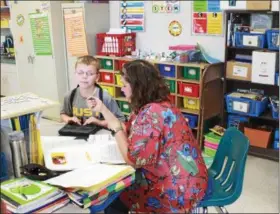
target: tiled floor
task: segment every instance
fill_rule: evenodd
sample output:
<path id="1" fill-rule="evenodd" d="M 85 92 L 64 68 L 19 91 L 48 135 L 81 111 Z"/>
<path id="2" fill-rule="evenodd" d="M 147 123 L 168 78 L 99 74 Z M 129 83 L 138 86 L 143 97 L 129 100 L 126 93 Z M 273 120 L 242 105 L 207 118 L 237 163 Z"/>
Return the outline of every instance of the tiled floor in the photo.
<path id="1" fill-rule="evenodd" d="M 227 207 L 228 213 L 279 213 L 278 203 L 279 205 L 278 194 L 279 189 L 278 185 L 279 163 L 250 156 L 249 156 L 247 161 L 243 191 L 241 196 L 234 204 Z M 56 122 L 42 119 L 41 124 L 41 136 L 48 136 L 57 135 L 58 130 L 63 124 Z M 81 210 L 75 206 L 71 205 L 58 211 L 58 213 L 75 213 L 88 212 L 88 210 Z M 216 212 L 212 207 L 209 211 L 210 213 Z"/>

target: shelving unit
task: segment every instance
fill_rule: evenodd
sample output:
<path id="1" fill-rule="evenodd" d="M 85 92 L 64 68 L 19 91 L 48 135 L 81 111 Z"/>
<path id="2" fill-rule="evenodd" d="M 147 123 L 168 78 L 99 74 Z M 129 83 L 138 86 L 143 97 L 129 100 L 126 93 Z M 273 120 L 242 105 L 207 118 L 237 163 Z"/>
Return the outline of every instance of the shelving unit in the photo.
<path id="1" fill-rule="evenodd" d="M 222 102 L 223 98 L 222 89 L 223 87 L 222 76 L 224 65 L 223 63 L 216 64 L 196 63 L 181 63 L 171 62 L 151 61 L 155 66 L 164 65 L 175 65 L 175 77 L 168 77 L 164 76 L 165 80 L 170 80 L 175 82 L 175 88 L 174 92 L 169 94 L 175 98 L 175 105 L 180 109 L 182 113 L 186 113 L 198 116 L 198 125 L 192 129 L 199 143 L 200 147 L 203 147 L 203 136 L 204 130 L 208 128 L 205 125 L 205 121 L 214 117 L 220 116 L 222 113 Z M 121 102 L 127 104 L 124 96 L 121 91 L 121 86 L 117 83 L 116 76 L 119 72 L 120 68 L 119 63 L 120 61 L 124 61 L 124 62 L 133 60 L 133 58 L 118 57 L 110 56 L 101 56 L 99 55 L 95 57 L 101 60 L 108 59 L 113 64 L 109 66 L 112 69 L 104 68 L 100 69 L 101 75 L 103 73 L 114 74 L 111 83 L 98 82 L 102 86 L 108 86 L 112 88 L 113 92 L 111 94 L 116 101 Z M 200 86 L 199 93 L 199 97 L 190 97 L 184 96 L 179 94 L 178 83 L 181 82 L 195 84 Z M 199 69 L 200 80 L 192 80 L 184 79 L 182 72 L 184 67 L 190 67 Z M 184 108 L 183 102 L 184 98 L 190 98 L 199 102 L 199 107 L 197 110 Z M 126 115 L 129 115 L 128 111 L 123 113 Z"/>
<path id="2" fill-rule="evenodd" d="M 264 90 L 266 96 L 279 96 L 279 86 L 275 85 L 271 85 L 258 83 L 254 83 L 250 81 L 239 80 L 225 77 L 224 94 L 226 94 L 234 91 L 238 88 L 245 89 L 260 89 Z M 231 17 L 238 16 L 250 22 L 250 18 L 251 14 L 268 14 L 272 15 L 272 28 L 279 28 L 279 11 L 275 12 L 275 11 L 233 11 L 225 11 L 226 17 L 226 27 L 229 23 L 231 21 Z M 225 61 L 234 59 L 236 54 L 240 54 L 251 55 L 253 51 L 259 51 L 272 52 L 268 48 L 250 47 L 241 47 L 229 46 L 228 41 L 226 41 L 225 48 Z M 272 149 L 272 141 L 267 148 L 263 148 L 252 146 L 250 146 L 249 154 L 259 157 L 272 160 L 279 161 L 279 149 Z M 267 110 L 258 117 L 253 117 L 247 116 L 250 124 L 267 125 L 271 126 L 275 128 L 279 127 L 279 119 L 273 118 L 270 110 Z M 225 126 L 227 119 L 228 113 L 224 109 L 223 120 Z M 250 23 L 245 22 L 244 25 L 250 25 Z M 226 38 L 228 38 L 228 32 L 226 32 Z M 225 71 L 227 69 L 225 63 Z"/>

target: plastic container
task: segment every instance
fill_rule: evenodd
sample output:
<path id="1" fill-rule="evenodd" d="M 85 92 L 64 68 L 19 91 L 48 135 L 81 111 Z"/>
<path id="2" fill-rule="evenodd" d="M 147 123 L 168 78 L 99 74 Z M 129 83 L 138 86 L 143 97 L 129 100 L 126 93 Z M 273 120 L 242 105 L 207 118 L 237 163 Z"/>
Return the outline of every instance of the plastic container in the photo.
<path id="1" fill-rule="evenodd" d="M 232 114 L 228 115 L 228 121 L 227 125 L 228 129 L 230 127 L 236 127 L 238 130 L 239 128 L 240 123 L 248 122 L 249 120 L 249 118 L 244 116 L 236 115 L 230 115 Z"/>
<path id="2" fill-rule="evenodd" d="M 214 144 L 207 141 L 204 141 L 204 143 L 205 147 L 212 148 L 210 149 L 217 150 L 218 148 L 218 144 Z"/>
<path id="3" fill-rule="evenodd" d="M 136 33 L 116 34 L 98 33 L 100 34 L 96 34 L 97 44 L 97 55 L 117 56 L 121 57 L 119 56 L 131 55 L 132 52 L 135 51 L 136 45 Z"/>
<path id="4" fill-rule="evenodd" d="M 121 80 L 121 75 L 119 74 L 115 74 L 116 84 L 117 85 L 121 87 L 123 87 L 123 84 Z"/>
<path id="5" fill-rule="evenodd" d="M 103 89 L 107 91 L 112 97 L 115 97 L 115 88 L 111 86 L 107 86 L 100 84 L 100 85 L 102 88 Z"/>
<path id="6" fill-rule="evenodd" d="M 196 46 L 194 45 L 176 45 L 174 46 L 169 46 L 169 50 L 176 51 L 183 51 L 192 50 L 196 49 Z"/>
<path id="7" fill-rule="evenodd" d="M 175 65 L 159 64 L 158 67 L 159 65 L 160 74 L 163 76 L 168 77 L 175 78 Z"/>
<path id="8" fill-rule="evenodd" d="M 6 154 L 2 152 L 0 153 L 0 157 L 1 163 L 0 161 L 1 166 L 0 171 L 0 180 L 1 182 L 8 179 L 9 178 L 8 174 L 7 161 L 5 155 Z"/>
<path id="9" fill-rule="evenodd" d="M 279 142 L 279 128 L 277 128 L 276 130 L 275 128 L 274 139 L 276 142 L 278 140 Z"/>
<path id="10" fill-rule="evenodd" d="M 129 61 L 119 60 L 118 63 L 118 69 L 119 71 L 122 70 L 122 69 L 124 65 L 125 64 Z"/>
<path id="11" fill-rule="evenodd" d="M 198 116 L 196 115 L 194 115 L 183 113 L 184 116 L 188 122 L 188 123 L 190 127 L 191 129 L 192 127 L 192 129 L 197 127 L 198 120 Z"/>
<path id="12" fill-rule="evenodd" d="M 274 141 L 273 145 L 273 149 L 279 149 L 279 141 Z"/>
<path id="13" fill-rule="evenodd" d="M 204 153 L 209 156 L 214 158 L 217 150 L 212 149 L 208 147 L 204 147 Z"/>
<path id="14" fill-rule="evenodd" d="M 184 67 L 183 70 L 183 76 L 185 79 L 192 80 L 199 80 L 200 78 L 200 68 L 196 67 Z"/>
<path id="15" fill-rule="evenodd" d="M 269 51 L 270 50 L 279 50 L 279 30 L 273 29 L 271 29 L 266 31 L 266 37 Z"/>
<path id="16" fill-rule="evenodd" d="M 199 97 L 199 85 L 195 84 L 186 83 L 182 82 L 178 82 L 178 84 L 179 94 L 184 96 L 193 97 Z"/>
<path id="17" fill-rule="evenodd" d="M 278 85 L 279 87 L 279 72 L 276 72 L 275 75 L 275 85 Z"/>
<path id="18" fill-rule="evenodd" d="M 204 134 L 205 139 L 208 143 L 219 144 L 222 137 L 215 134 L 216 133 L 210 132 L 208 133 L 205 135 Z"/>
<path id="19" fill-rule="evenodd" d="M 175 105 L 175 96 L 171 95 L 168 96 L 168 97 L 170 101 L 170 103 Z"/>
<path id="20" fill-rule="evenodd" d="M 183 100 L 183 105 L 185 109 L 195 110 L 199 110 L 199 101 L 200 100 L 187 97 L 184 97 Z"/>
<path id="21" fill-rule="evenodd" d="M 165 79 L 166 84 L 168 85 L 171 93 L 175 93 L 175 80 L 171 80 Z"/>
<path id="22" fill-rule="evenodd" d="M 267 148 L 270 141 L 271 135 L 272 132 L 270 131 L 256 129 L 254 128 L 244 127 L 244 133 L 248 138 L 250 142 L 250 145 L 253 146 L 264 148 Z"/>
<path id="23" fill-rule="evenodd" d="M 113 60 L 111 59 L 101 59 L 101 67 L 104 69 L 109 70 L 113 70 Z"/>
<path id="24" fill-rule="evenodd" d="M 238 47 L 252 47 L 265 48 L 266 38 L 265 34 L 260 33 L 256 33 L 240 32 L 235 32 L 235 46 Z"/>
<path id="25" fill-rule="evenodd" d="M 129 113 L 131 112 L 130 106 L 129 106 L 128 102 L 124 101 L 118 101 L 119 105 L 120 108 L 122 112 Z"/>
<path id="26" fill-rule="evenodd" d="M 113 73 L 105 72 L 101 72 L 100 74 L 100 78 L 101 82 L 108 83 L 109 83 L 113 84 L 114 82 L 114 78 Z"/>
<path id="27" fill-rule="evenodd" d="M 257 101 L 249 99 L 243 98 L 231 97 L 229 93 L 227 96 L 226 94 L 226 102 L 227 112 L 232 113 L 257 117 L 261 115 L 264 112 L 268 105 L 268 98 L 266 97 L 261 101 Z"/>

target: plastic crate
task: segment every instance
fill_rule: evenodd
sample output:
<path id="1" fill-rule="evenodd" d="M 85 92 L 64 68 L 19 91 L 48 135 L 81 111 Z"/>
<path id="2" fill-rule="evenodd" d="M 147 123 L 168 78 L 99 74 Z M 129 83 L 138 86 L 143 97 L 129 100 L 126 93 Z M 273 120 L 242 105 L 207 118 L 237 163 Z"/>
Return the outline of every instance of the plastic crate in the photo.
<path id="1" fill-rule="evenodd" d="M 182 82 L 178 82 L 179 94 L 184 96 L 193 97 L 199 97 L 199 85 L 195 84 L 186 83 Z"/>
<path id="2" fill-rule="evenodd" d="M 188 123 L 190 127 L 191 129 L 192 127 L 192 129 L 197 127 L 198 120 L 198 116 L 196 115 L 187 114 L 183 113 L 184 116 L 188 122 Z"/>
<path id="3" fill-rule="evenodd" d="M 205 147 L 210 148 L 214 150 L 217 150 L 218 148 L 218 144 L 214 144 L 207 141 L 204 141 L 204 143 Z"/>
<path id="4" fill-rule="evenodd" d="M 275 105 L 270 104 L 271 112 L 272 112 L 272 116 L 274 119 L 278 119 L 279 121 L 279 105 L 275 104 Z"/>
<path id="5" fill-rule="evenodd" d="M 279 141 L 274 141 L 273 145 L 273 149 L 279 149 Z"/>
<path id="6" fill-rule="evenodd" d="M 195 110 L 199 110 L 199 101 L 200 100 L 187 97 L 184 97 L 183 101 L 183 105 L 185 109 Z"/>
<path id="7" fill-rule="evenodd" d="M 175 78 L 175 65 L 170 65 L 162 64 L 157 65 L 159 66 L 160 73 L 162 76 Z"/>
<path id="8" fill-rule="evenodd" d="M 184 67 L 183 70 L 183 76 L 185 79 L 194 80 L 199 80 L 200 78 L 200 68 L 196 67 Z"/>
<path id="9" fill-rule="evenodd" d="M 204 153 L 207 155 L 211 157 L 215 157 L 216 151 L 218 150 L 214 150 L 208 147 L 204 147 Z"/>
<path id="10" fill-rule="evenodd" d="M 168 96 L 168 97 L 170 101 L 170 103 L 175 105 L 175 96 L 171 95 Z"/>
<path id="11" fill-rule="evenodd" d="M 175 80 L 171 80 L 165 79 L 165 81 L 169 88 L 171 93 L 175 93 Z"/>
<path id="12" fill-rule="evenodd" d="M 129 61 L 119 60 L 118 63 L 118 70 L 122 70 L 122 69 L 124 65 L 125 64 Z"/>
<path id="13" fill-rule="evenodd" d="M 123 87 L 123 84 L 121 80 L 121 74 L 115 74 L 116 84 L 117 85 L 121 87 Z"/>
<path id="14" fill-rule="evenodd" d="M 261 115 L 264 112 L 268 105 L 268 98 L 266 97 L 261 101 L 257 101 L 244 98 L 231 97 L 229 93 L 227 96 L 226 94 L 226 102 L 227 112 L 232 113 L 257 117 Z"/>
<path id="15" fill-rule="evenodd" d="M 128 102 L 124 101 L 118 101 L 119 105 L 120 108 L 122 112 L 129 113 L 131 112 L 130 106 L 129 106 Z"/>
<path id="16" fill-rule="evenodd" d="M 228 115 L 228 121 L 227 125 L 228 129 L 230 127 L 237 127 L 235 128 L 239 129 L 239 124 L 243 122 L 244 124 L 244 122 L 248 122 L 249 120 L 249 118 L 244 116 L 236 115 Z"/>
<path id="17" fill-rule="evenodd" d="M 101 85 L 102 89 L 106 90 L 112 97 L 115 97 L 115 88 L 111 86 L 106 86 L 101 84 L 100 87 Z"/>
<path id="18" fill-rule="evenodd" d="M 0 180 L 1 182 L 8 179 L 9 178 L 8 174 L 7 161 L 5 155 L 5 153 L 1 152 L 1 160 L 0 165 L 1 163 L 0 174 Z"/>
<path id="19" fill-rule="evenodd" d="M 100 78 L 101 82 L 109 83 L 113 84 L 114 82 L 114 78 L 113 73 L 105 72 L 101 72 L 100 74 Z"/>
<path id="20" fill-rule="evenodd" d="M 235 46 L 238 47 L 253 47 L 264 48 L 265 46 L 266 38 L 265 34 L 260 33 L 256 33 L 240 32 L 235 32 Z M 248 44 L 245 44 L 244 37 L 247 37 L 246 42 Z M 254 44 L 254 40 L 257 38 L 257 44 Z"/>
<path id="21" fill-rule="evenodd" d="M 104 69 L 109 70 L 113 70 L 113 60 L 111 59 L 101 59 L 101 68 Z"/>
<path id="22" fill-rule="evenodd" d="M 276 72 L 275 75 L 275 85 L 278 85 L 279 87 L 279 72 Z"/>
<path id="23" fill-rule="evenodd" d="M 221 136 L 219 136 L 212 132 L 210 132 L 205 135 L 204 136 L 206 141 L 209 143 L 219 144 L 221 139 Z"/>
<path id="24" fill-rule="evenodd" d="M 266 31 L 266 37 L 269 51 L 270 50 L 279 50 L 279 30 L 273 29 L 269 30 Z"/>
<path id="25" fill-rule="evenodd" d="M 276 142 L 278 140 L 279 142 L 279 128 L 277 128 L 276 130 L 275 128 L 274 139 Z"/>
<path id="26" fill-rule="evenodd" d="M 135 52 L 136 44 L 136 33 L 116 34 L 98 33 L 100 34 L 96 34 L 97 42 L 97 55 L 118 56 L 132 55 L 131 54 L 134 50 Z"/>

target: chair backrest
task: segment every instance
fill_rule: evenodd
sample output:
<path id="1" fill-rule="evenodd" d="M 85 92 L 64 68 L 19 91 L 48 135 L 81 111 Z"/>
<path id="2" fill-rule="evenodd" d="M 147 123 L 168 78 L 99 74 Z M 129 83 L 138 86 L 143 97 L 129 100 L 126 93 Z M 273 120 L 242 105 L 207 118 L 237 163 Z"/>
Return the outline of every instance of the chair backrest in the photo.
<path id="1" fill-rule="evenodd" d="M 209 170 L 209 171 L 220 184 L 222 188 L 222 191 L 234 193 L 236 199 L 239 197 L 242 191 L 243 181 L 246 161 L 249 148 L 249 141 L 247 137 L 242 133 L 233 127 L 228 129 L 227 129 L 224 135 L 221 140 L 218 148 L 212 165 Z"/>

